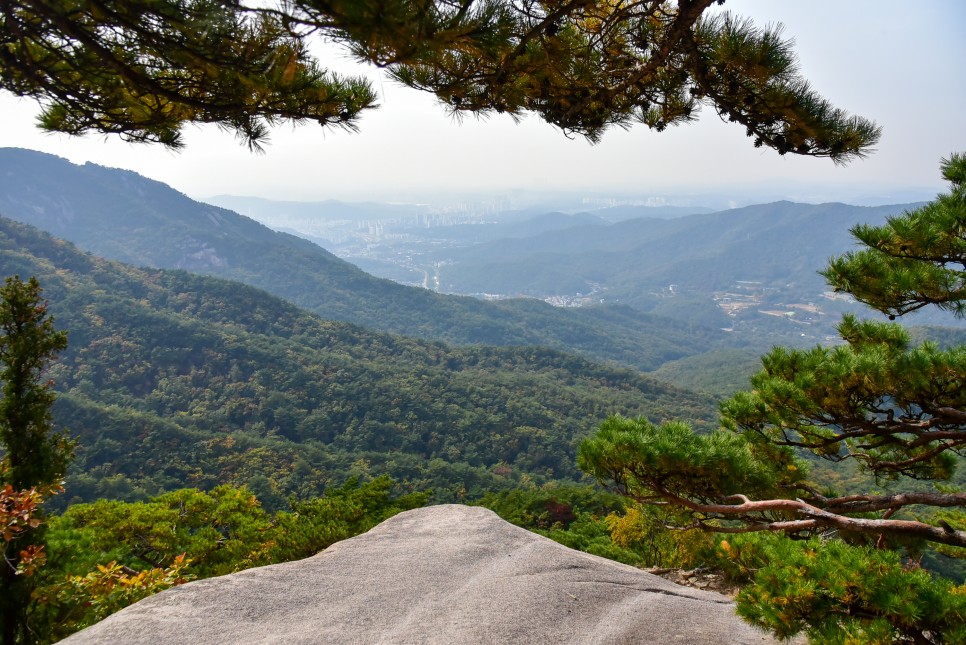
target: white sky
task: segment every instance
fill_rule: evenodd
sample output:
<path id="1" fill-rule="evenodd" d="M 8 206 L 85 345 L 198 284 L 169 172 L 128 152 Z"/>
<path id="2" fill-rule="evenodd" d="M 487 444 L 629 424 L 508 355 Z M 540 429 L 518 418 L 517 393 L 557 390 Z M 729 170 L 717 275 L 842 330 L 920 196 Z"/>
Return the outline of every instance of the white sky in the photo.
<path id="1" fill-rule="evenodd" d="M 291 200 L 351 199 L 428 200 L 436 193 L 463 194 L 519 190 L 664 195 L 710 192 L 725 193 L 742 201 L 762 192 L 803 201 L 849 200 L 858 196 L 887 195 L 909 188 L 935 192 L 946 189 L 938 173 L 939 159 L 966 149 L 966 3 L 961 0 L 728 0 L 724 8 L 762 24 L 781 22 L 796 43 L 803 72 L 815 89 L 843 109 L 875 120 L 885 128 L 877 153 L 842 169 L 823 159 L 801 158 L 753 148 L 740 125 L 722 123 L 710 109 L 703 110 L 700 122 L 653 134 L 641 125 L 629 131 L 613 130 L 597 146 L 564 137 L 559 131 L 533 117 L 516 124 L 507 117 L 453 122 L 431 96 L 393 85 L 371 69 L 382 107 L 362 118 L 360 134 L 324 130 L 310 125 L 277 128 L 264 155 L 256 155 L 214 126 L 190 127 L 186 132 L 187 149 L 176 154 L 157 146 L 135 145 L 100 136 L 77 138 L 42 133 L 33 126 L 36 104 L 0 93 L 0 144 L 46 151 L 80 163 L 88 161 L 133 170 L 199 198 L 221 194 L 248 195 Z"/>

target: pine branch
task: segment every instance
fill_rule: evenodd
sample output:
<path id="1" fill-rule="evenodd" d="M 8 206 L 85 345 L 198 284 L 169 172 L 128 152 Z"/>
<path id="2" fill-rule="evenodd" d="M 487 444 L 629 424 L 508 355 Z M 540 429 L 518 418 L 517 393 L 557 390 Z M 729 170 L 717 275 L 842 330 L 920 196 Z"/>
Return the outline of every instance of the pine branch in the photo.
<path id="1" fill-rule="evenodd" d="M 306 121 L 353 130 L 359 112 L 375 106 L 375 97 L 362 78 L 342 81 L 322 69 L 309 51 L 310 37 L 341 43 L 361 60 L 389 69 L 391 77 L 409 86 L 433 93 L 456 114 L 503 112 L 515 117 L 531 111 L 569 135 L 579 133 L 595 143 L 610 126 L 628 127 L 637 121 L 656 130 L 695 120 L 700 103 L 709 102 L 777 152 L 827 156 L 838 162 L 865 154 L 880 136 L 876 125 L 832 108 L 791 71 L 790 45 L 735 21 L 702 18 L 715 0 L 637 1 L 575 0 L 547 3 L 534 0 L 358 0 L 354 2 L 274 1 L 254 4 L 197 0 L 134 0 L 123 3 L 92 0 L 72 8 L 51 0 L 12 0 L 0 6 L 0 88 L 41 100 L 43 128 L 77 134 L 94 130 L 178 148 L 180 127 L 189 122 L 215 123 L 234 132 L 254 149 L 278 120 Z M 714 59 L 714 42 L 736 34 L 747 42 L 727 61 Z M 779 61 L 770 68 L 757 59 Z"/>
<path id="2" fill-rule="evenodd" d="M 885 496 L 865 495 L 856 495 L 833 498 L 822 498 L 820 505 L 825 511 L 838 514 L 845 513 L 869 513 L 888 509 L 893 512 L 903 507 L 913 505 L 922 505 L 936 507 L 966 507 L 966 493 L 939 493 L 909 492 Z"/>
<path id="3" fill-rule="evenodd" d="M 916 538 L 957 547 L 966 547 L 966 531 L 952 530 L 912 520 L 872 519 L 850 517 L 817 507 L 800 499 L 776 499 L 753 501 L 741 494 L 725 497 L 723 501 L 738 500 L 739 504 L 701 503 L 665 490 L 660 490 L 662 497 L 676 505 L 698 512 L 726 519 L 738 519 L 746 523 L 741 527 L 719 527 L 703 523 L 703 528 L 714 532 L 735 533 L 766 531 L 791 533 L 822 528 L 833 528 L 840 531 L 909 538 Z M 945 506 L 966 506 L 966 494 L 960 494 L 953 497 L 938 495 L 932 498 Z M 760 518 L 761 514 L 774 512 L 799 516 L 798 520 L 782 520 L 766 521 Z M 901 496 L 897 495 L 891 500 L 893 505 L 901 502 Z M 916 498 L 921 501 L 909 503 L 927 503 L 928 496 Z"/>

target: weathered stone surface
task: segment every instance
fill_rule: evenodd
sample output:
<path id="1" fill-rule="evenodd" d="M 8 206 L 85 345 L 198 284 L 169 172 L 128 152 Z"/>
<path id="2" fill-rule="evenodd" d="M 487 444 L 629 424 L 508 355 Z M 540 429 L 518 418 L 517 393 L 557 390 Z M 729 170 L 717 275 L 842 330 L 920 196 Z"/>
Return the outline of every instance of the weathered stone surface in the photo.
<path id="1" fill-rule="evenodd" d="M 483 508 L 447 505 L 409 511 L 388 520 L 367 533 L 335 545 L 312 558 L 185 584 L 144 600 L 63 641 L 71 645 L 283 643 L 290 644 L 537 644 L 759 644 L 776 642 L 735 618 L 731 602 L 724 596 L 683 587 L 634 568 L 572 550 L 509 524 Z"/>

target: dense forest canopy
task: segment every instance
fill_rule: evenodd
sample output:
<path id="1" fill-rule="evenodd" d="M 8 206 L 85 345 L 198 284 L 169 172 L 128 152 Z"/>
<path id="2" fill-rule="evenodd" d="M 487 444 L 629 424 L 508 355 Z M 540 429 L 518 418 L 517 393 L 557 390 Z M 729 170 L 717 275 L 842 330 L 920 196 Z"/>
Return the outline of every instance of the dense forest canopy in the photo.
<path id="1" fill-rule="evenodd" d="M 513 486 L 524 479 L 580 478 L 574 464 L 576 442 L 608 413 L 649 414 L 657 421 L 682 405 L 704 420 L 713 418 L 712 399 L 667 387 L 637 373 L 542 348 L 453 347 L 384 334 L 322 319 L 255 288 L 178 271 L 144 270 L 95 258 L 23 224 L 0 219 L 0 270 L 41 276 L 58 322 L 70 331 L 70 346 L 50 372 L 61 394 L 54 409 L 57 422 L 80 439 L 64 500 L 88 501 L 101 497 L 136 499 L 189 484 L 207 489 L 220 483 L 249 484 L 269 506 L 284 507 L 287 496 L 310 497 L 352 475 L 388 473 L 413 488 L 434 488 L 438 501 Z"/>

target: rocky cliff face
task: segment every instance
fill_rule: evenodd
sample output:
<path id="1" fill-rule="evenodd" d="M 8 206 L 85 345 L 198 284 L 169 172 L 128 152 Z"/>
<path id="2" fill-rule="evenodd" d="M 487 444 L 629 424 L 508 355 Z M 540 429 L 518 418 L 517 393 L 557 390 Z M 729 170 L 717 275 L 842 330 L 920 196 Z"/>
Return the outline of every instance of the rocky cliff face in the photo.
<path id="1" fill-rule="evenodd" d="M 238 643 L 365 644 L 597 644 L 759 644 L 776 642 L 737 619 L 727 597 L 673 584 L 649 573 L 567 548 L 505 522 L 487 509 L 447 505 L 413 510 L 394 517 L 361 536 L 342 542 L 311 558 L 182 585 L 142 601 L 63 641 L 70 645 L 117 644 L 219 644 Z"/>

